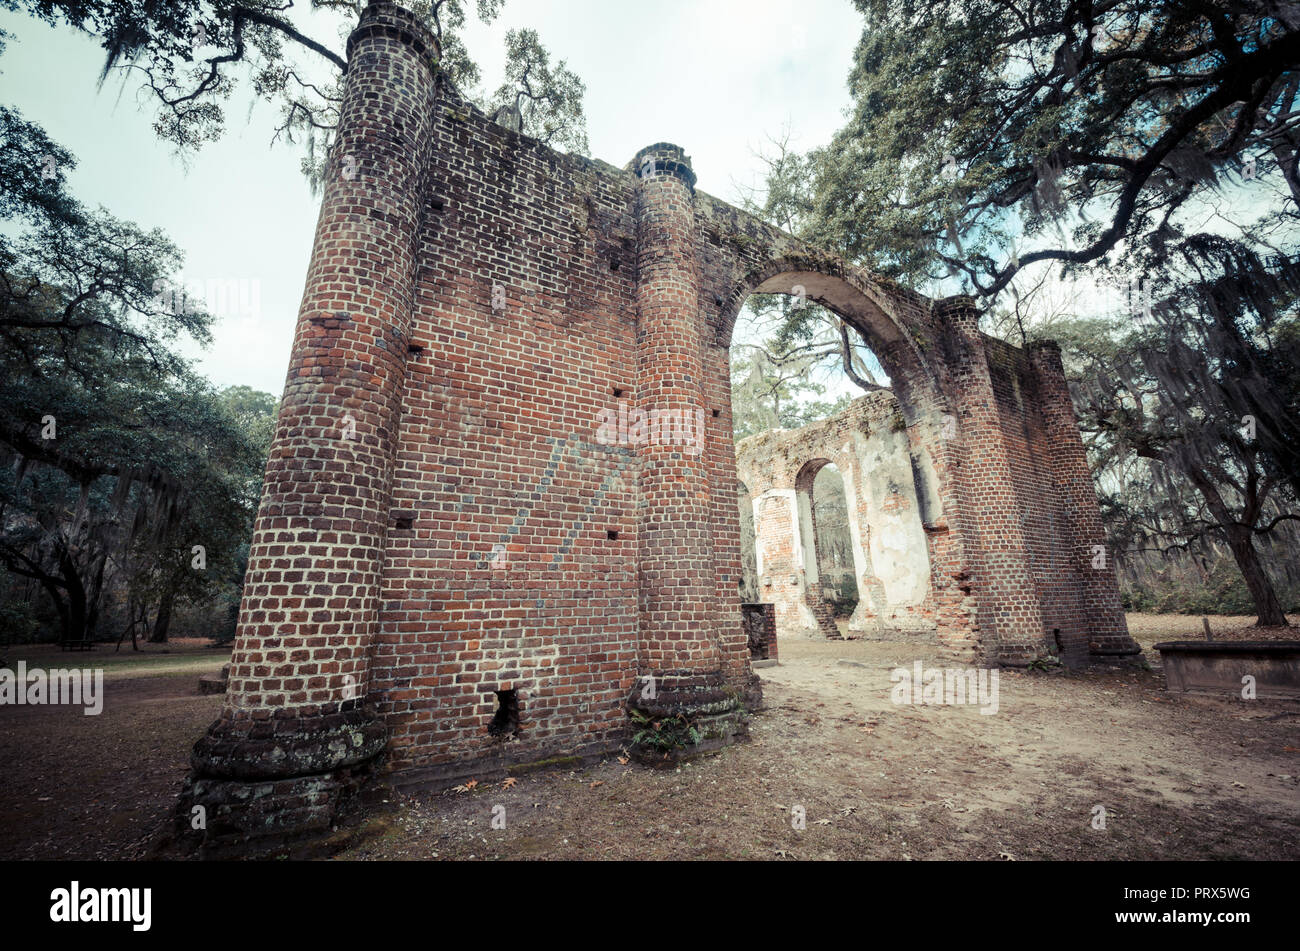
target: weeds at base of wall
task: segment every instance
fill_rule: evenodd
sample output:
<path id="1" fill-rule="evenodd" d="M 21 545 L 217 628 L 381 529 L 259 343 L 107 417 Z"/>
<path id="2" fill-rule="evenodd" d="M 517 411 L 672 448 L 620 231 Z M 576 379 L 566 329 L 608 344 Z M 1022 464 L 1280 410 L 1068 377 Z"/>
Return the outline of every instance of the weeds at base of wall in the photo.
<path id="1" fill-rule="evenodd" d="M 684 714 L 656 719 L 647 716 L 638 710 L 631 713 L 633 724 L 632 744 L 648 751 L 657 751 L 670 754 L 698 745 L 701 739 L 701 735 Z"/>

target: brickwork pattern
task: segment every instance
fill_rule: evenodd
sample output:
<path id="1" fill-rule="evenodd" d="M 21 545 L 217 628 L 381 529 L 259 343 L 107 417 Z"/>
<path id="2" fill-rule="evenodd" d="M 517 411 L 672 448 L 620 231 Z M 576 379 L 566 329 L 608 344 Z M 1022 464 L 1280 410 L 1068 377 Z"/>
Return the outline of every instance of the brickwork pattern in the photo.
<path id="1" fill-rule="evenodd" d="M 954 657 L 1023 663 L 1058 626 L 1073 650 L 1119 653 L 1129 649 L 1111 574 L 1095 573 L 1081 589 L 1073 578 L 1100 525 L 1063 385 L 1046 358 L 992 353 L 969 305 L 943 306 L 824 254 L 698 190 L 690 160 L 677 145 L 655 143 L 622 168 L 553 151 L 473 109 L 437 71 L 437 42 L 411 13 L 383 1 L 368 5 L 352 38 L 341 115 L 251 551 L 225 710 L 196 749 L 188 797 L 223 809 L 223 830 L 248 836 L 294 824 L 275 818 L 276 790 L 317 828 L 350 793 L 357 774 L 374 768 L 395 784 L 417 786 L 530 761 L 608 751 L 627 741 L 629 712 L 690 715 L 712 747 L 744 736 L 743 708 L 761 703 L 739 602 L 741 561 L 727 356 L 736 314 L 751 292 L 792 293 L 823 301 L 866 335 L 890 374 L 918 483 L 932 578 L 925 608 Z"/>

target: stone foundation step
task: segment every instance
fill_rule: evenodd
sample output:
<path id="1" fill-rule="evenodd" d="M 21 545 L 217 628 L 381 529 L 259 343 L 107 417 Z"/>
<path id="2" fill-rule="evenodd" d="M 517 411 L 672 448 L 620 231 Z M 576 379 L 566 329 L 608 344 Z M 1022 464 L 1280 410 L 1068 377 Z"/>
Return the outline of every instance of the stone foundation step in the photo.
<path id="1" fill-rule="evenodd" d="M 226 663 L 219 673 L 210 673 L 199 677 L 199 689 L 201 694 L 224 694 L 227 689 L 229 677 L 230 663 Z"/>

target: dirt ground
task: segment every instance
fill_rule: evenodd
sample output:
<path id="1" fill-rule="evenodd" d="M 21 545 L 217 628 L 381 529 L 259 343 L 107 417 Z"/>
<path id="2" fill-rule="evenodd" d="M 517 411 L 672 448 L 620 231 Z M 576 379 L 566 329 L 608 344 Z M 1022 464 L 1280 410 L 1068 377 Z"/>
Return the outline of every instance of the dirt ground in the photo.
<path id="1" fill-rule="evenodd" d="M 133 652 L 127 646 L 117 654 L 109 644 L 88 652 L 62 652 L 54 647 L 11 647 L 4 653 L 11 667 L 22 661 L 42 669 L 100 668 L 104 670 L 103 712 L 87 717 L 80 706 L 0 706 L 0 859 L 114 859 L 137 858 L 171 810 L 188 766 L 190 747 L 219 713 L 222 697 L 198 694 L 199 675 L 219 671 L 231 652 L 209 648 L 206 640 L 182 640 Z"/>
<path id="2" fill-rule="evenodd" d="M 998 713 L 984 716 L 976 706 L 896 705 L 890 700 L 890 670 L 913 665 L 947 666 L 935 649 L 906 643 L 782 641 L 780 666 L 762 669 L 767 708 L 751 718 L 752 741 L 672 769 L 651 770 L 611 758 L 586 770 L 527 773 L 507 787 L 495 782 L 395 801 L 365 821 L 366 836 L 339 859 L 1083 859 L 1300 859 L 1300 703 L 1170 697 L 1158 669 L 1080 673 L 1000 671 Z M 196 677 L 224 662 L 225 654 L 189 652 L 148 661 L 153 670 L 109 672 L 105 714 L 92 718 L 64 708 L 0 708 L 0 858 L 138 856 L 175 801 L 192 742 L 216 715 L 221 698 L 197 695 Z M 1200 637 L 1200 618 L 1130 615 L 1130 627 L 1145 649 L 1160 640 Z M 1216 634 L 1247 625 L 1249 619 L 1210 618 Z M 1105 809 L 1105 829 L 1093 829 L 1099 806 Z"/>
<path id="3" fill-rule="evenodd" d="M 589 770 L 526 775 L 509 789 L 498 784 L 402 802 L 394 814 L 375 821 L 378 837 L 345 853 L 342 858 L 785 859 L 1300 859 L 1300 703 L 1171 698 L 1158 671 L 1112 671 L 1084 674 L 1000 672 L 999 712 L 986 716 L 973 706 L 895 706 L 889 696 L 894 667 L 947 666 L 935 649 L 900 643 L 787 641 L 780 644 L 781 666 L 762 670 L 767 709 L 752 718 L 752 742 L 671 770 L 652 771 L 611 760 Z M 1200 618 L 1132 616 L 1130 626 L 1146 648 L 1160 640 L 1198 636 Z M 1249 619 L 1213 618 L 1215 630 L 1245 626 Z M 504 808 L 505 830 L 491 827 L 496 805 Z M 1097 805 L 1105 809 L 1105 830 L 1092 828 Z M 796 806 L 804 811 L 805 829 L 794 829 Z"/>

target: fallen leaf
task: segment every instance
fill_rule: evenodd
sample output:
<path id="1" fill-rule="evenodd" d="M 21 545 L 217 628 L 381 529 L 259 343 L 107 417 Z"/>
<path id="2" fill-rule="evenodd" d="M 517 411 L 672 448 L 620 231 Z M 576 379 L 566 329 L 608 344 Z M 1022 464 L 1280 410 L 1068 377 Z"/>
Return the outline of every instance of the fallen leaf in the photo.
<path id="1" fill-rule="evenodd" d="M 591 783 L 589 788 L 595 788 L 604 785 L 604 782 L 598 780 Z"/>
<path id="2" fill-rule="evenodd" d="M 630 760 L 626 757 L 618 757 L 617 760 L 620 765 L 627 765 Z"/>
<path id="3" fill-rule="evenodd" d="M 511 788 L 516 785 L 517 781 L 516 777 L 509 777 L 501 783 L 502 788 Z"/>

